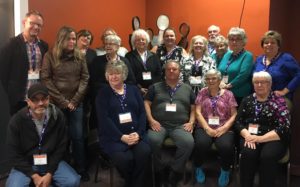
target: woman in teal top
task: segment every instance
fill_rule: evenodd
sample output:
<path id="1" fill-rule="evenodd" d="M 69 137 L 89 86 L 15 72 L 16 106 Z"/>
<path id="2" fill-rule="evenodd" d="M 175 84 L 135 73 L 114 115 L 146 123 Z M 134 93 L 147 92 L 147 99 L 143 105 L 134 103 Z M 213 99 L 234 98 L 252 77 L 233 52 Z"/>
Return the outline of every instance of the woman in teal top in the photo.
<path id="1" fill-rule="evenodd" d="M 251 93 L 252 86 L 251 85 L 251 75 L 253 67 L 253 56 L 250 52 L 245 50 L 244 47 L 246 43 L 247 39 L 244 29 L 236 27 L 232 27 L 228 34 L 229 47 L 231 51 L 225 54 L 218 67 L 219 71 L 223 74 L 223 83 L 222 88 L 228 89 L 232 91 L 238 104 L 240 103 L 243 98 Z"/>

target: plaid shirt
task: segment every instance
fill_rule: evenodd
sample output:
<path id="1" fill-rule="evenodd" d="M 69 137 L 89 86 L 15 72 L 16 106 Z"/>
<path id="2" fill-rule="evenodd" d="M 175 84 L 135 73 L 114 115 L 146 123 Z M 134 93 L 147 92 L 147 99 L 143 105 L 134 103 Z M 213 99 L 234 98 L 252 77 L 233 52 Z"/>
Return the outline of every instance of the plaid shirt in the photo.
<path id="1" fill-rule="evenodd" d="M 38 38 L 36 41 L 32 42 L 27 41 L 25 37 L 24 38 L 26 44 L 26 48 L 28 57 L 29 68 L 28 73 L 27 90 L 28 92 L 29 87 L 34 84 L 38 82 L 40 82 L 40 77 L 37 79 L 29 79 L 29 74 L 33 72 L 40 74 L 40 71 L 42 67 L 42 55 L 38 44 L 40 41 Z M 26 97 L 27 99 L 27 94 Z"/>

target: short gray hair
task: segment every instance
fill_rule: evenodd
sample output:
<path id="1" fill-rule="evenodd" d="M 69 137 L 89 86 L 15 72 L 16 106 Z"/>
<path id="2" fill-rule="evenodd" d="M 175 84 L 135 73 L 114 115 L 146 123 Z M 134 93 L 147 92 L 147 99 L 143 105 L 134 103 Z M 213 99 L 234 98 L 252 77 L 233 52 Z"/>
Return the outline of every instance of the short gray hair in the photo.
<path id="1" fill-rule="evenodd" d="M 244 44 L 246 44 L 247 40 L 247 38 L 245 30 L 242 28 L 236 27 L 232 27 L 229 31 L 227 37 L 230 41 L 230 38 L 233 36 L 240 36 L 242 39 Z"/>
<path id="2" fill-rule="evenodd" d="M 227 38 L 223 37 L 225 36 L 220 35 L 216 37 L 214 41 L 215 45 L 217 45 L 223 43 L 227 46 L 228 46 L 228 42 Z"/>
<path id="3" fill-rule="evenodd" d="M 146 45 L 148 45 L 150 41 L 150 37 L 148 33 L 143 29 L 139 29 L 135 30 L 132 34 L 131 39 L 131 43 L 134 48 L 135 48 L 134 43 L 137 36 L 145 36 L 146 38 Z"/>
<path id="4" fill-rule="evenodd" d="M 119 36 L 115 35 L 109 35 L 105 37 L 105 42 L 111 42 L 118 45 L 119 47 L 121 44 L 121 38 Z"/>
<path id="5" fill-rule="evenodd" d="M 270 74 L 268 72 L 264 71 L 258 71 L 260 72 L 255 72 L 253 73 L 252 82 L 253 82 L 255 78 L 264 78 L 271 83 L 272 83 L 272 78 Z"/>
<path id="6" fill-rule="evenodd" d="M 221 72 L 215 69 L 210 69 L 205 73 L 204 77 L 204 81 L 209 75 L 216 75 L 219 80 L 222 80 L 222 76 Z"/>
<path id="7" fill-rule="evenodd" d="M 105 70 L 105 76 L 108 81 L 108 77 L 109 73 L 116 72 L 120 73 L 122 74 L 122 78 L 124 82 L 127 78 L 128 74 L 128 68 L 126 64 L 121 60 L 115 60 L 117 61 L 112 61 L 107 63 Z"/>

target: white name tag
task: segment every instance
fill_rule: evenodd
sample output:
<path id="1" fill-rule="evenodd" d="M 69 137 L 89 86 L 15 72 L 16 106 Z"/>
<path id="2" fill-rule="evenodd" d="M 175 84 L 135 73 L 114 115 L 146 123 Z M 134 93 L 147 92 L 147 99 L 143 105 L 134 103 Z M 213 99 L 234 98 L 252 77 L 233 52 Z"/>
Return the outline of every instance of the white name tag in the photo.
<path id="1" fill-rule="evenodd" d="M 36 80 L 40 79 L 40 76 L 38 71 L 33 71 L 35 72 L 31 71 L 30 71 L 28 75 L 28 80 Z"/>
<path id="2" fill-rule="evenodd" d="M 249 133 L 254 134 L 258 134 L 258 130 L 259 126 L 258 124 L 251 124 L 251 122 L 248 126 L 248 129 Z"/>
<path id="3" fill-rule="evenodd" d="M 172 104 L 168 103 L 166 105 L 166 111 L 169 112 L 176 112 L 176 104 Z"/>
<path id="4" fill-rule="evenodd" d="M 35 154 L 37 155 L 33 155 L 34 166 L 35 165 L 47 165 L 47 154 Z"/>
<path id="5" fill-rule="evenodd" d="M 132 120 L 131 113 L 129 112 L 127 113 L 119 114 L 119 120 L 121 124 L 132 122 Z"/>
<path id="6" fill-rule="evenodd" d="M 190 84 L 194 85 L 201 84 L 201 81 L 202 77 L 200 76 L 195 76 L 197 77 L 193 76 L 190 76 L 189 80 L 190 82 Z"/>
<path id="7" fill-rule="evenodd" d="M 184 69 L 187 70 L 191 70 L 192 66 L 191 64 L 188 64 L 184 66 Z"/>
<path id="8" fill-rule="evenodd" d="M 228 84 L 228 78 L 229 80 L 228 75 L 224 75 L 226 76 L 223 76 L 222 81 L 226 84 Z"/>
<path id="9" fill-rule="evenodd" d="M 151 80 L 152 79 L 151 72 L 143 72 L 142 74 L 143 80 Z"/>
<path id="10" fill-rule="evenodd" d="M 208 118 L 208 124 L 212 126 L 219 126 L 220 124 L 220 120 L 218 116 L 212 116 Z"/>

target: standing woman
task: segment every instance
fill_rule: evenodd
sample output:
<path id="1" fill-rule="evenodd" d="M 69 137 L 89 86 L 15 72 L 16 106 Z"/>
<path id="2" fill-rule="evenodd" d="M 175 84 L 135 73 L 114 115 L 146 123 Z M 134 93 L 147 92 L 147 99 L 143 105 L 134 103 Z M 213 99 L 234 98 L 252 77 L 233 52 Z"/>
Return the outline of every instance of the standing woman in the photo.
<path id="1" fill-rule="evenodd" d="M 95 51 L 96 50 L 91 49 L 90 47 L 93 41 L 93 37 L 92 33 L 89 30 L 83 29 L 79 31 L 78 30 L 77 37 L 77 46 L 84 56 L 85 56 L 87 64 L 90 64 L 97 55 Z"/>
<path id="2" fill-rule="evenodd" d="M 228 52 L 228 41 L 224 36 L 220 35 L 216 37 L 214 42 L 214 46 L 216 53 L 215 53 L 210 56 L 216 61 L 216 65 L 218 68 L 218 66 L 226 53 Z"/>
<path id="3" fill-rule="evenodd" d="M 86 161 L 82 119 L 83 119 L 83 107 L 82 103 L 87 87 L 89 76 L 87 66 L 84 58 L 79 50 L 76 46 L 76 33 L 74 29 L 64 26 L 58 32 L 56 40 L 53 49 L 46 53 L 41 72 L 41 77 L 42 81 L 48 88 L 51 100 L 55 105 L 62 109 L 68 122 L 70 135 L 72 143 L 72 153 L 76 163 L 78 172 L 81 176 L 81 180 L 90 180 L 86 168 Z"/>
<path id="4" fill-rule="evenodd" d="M 136 86 L 124 83 L 128 74 L 128 69 L 124 62 L 119 60 L 114 63 L 109 63 L 106 65 L 105 76 L 109 84 L 104 86 L 96 97 L 96 106 L 97 118 L 102 120 L 98 120 L 99 140 L 101 149 L 110 156 L 122 176 L 125 180 L 125 187 L 140 187 L 144 185 L 144 180 L 145 169 L 150 157 L 150 147 L 146 141 L 146 114 L 141 94 Z"/>
<path id="5" fill-rule="evenodd" d="M 148 87 L 154 83 L 161 81 L 161 78 L 162 74 L 160 62 L 158 56 L 152 52 L 148 50 L 147 49 L 148 44 L 149 46 L 150 38 L 146 31 L 142 29 L 138 29 L 133 32 L 131 39 L 132 46 L 134 47 L 134 50 L 127 53 L 125 57 L 129 60 L 131 66 L 135 76 L 137 83 L 137 84 L 141 91 L 144 96 L 148 92 Z"/>
<path id="6" fill-rule="evenodd" d="M 204 74 L 210 69 L 215 69 L 216 67 L 215 61 L 209 56 L 208 51 L 208 42 L 206 38 L 200 35 L 197 35 L 192 38 L 190 43 L 189 54 L 190 56 L 184 61 L 183 66 L 183 78 L 184 82 L 190 84 L 196 96 L 197 95 L 201 88 L 205 86 L 203 79 Z"/>
<path id="7" fill-rule="evenodd" d="M 163 69 L 164 64 L 169 60 L 174 60 L 182 63 L 182 62 L 187 55 L 186 51 L 183 48 L 176 45 L 176 37 L 175 30 L 171 28 L 168 28 L 164 31 L 163 36 L 163 44 L 157 47 L 155 47 L 151 50 L 154 52 L 158 55 L 162 67 Z M 162 72 L 164 73 L 164 71 L 162 68 Z"/>
<path id="8" fill-rule="evenodd" d="M 218 67 L 223 76 L 224 89 L 230 89 L 233 93 L 235 97 L 238 104 L 240 103 L 243 98 L 251 93 L 251 76 L 253 65 L 253 56 L 250 52 L 245 50 L 244 48 L 246 44 L 247 40 L 246 34 L 244 29 L 236 27 L 232 27 L 228 33 L 229 47 L 231 51 L 225 54 L 223 58 Z"/>
<path id="9" fill-rule="evenodd" d="M 294 92 L 300 85 L 300 68 L 299 64 L 293 56 L 287 53 L 281 52 L 280 48 L 282 44 L 282 39 L 281 34 L 275 31 L 267 31 L 264 35 L 261 40 L 261 46 L 263 49 L 265 54 L 262 55 L 257 58 L 255 64 L 254 72 L 267 71 L 272 77 L 272 89 L 277 96 L 285 96 L 291 100 Z"/>

